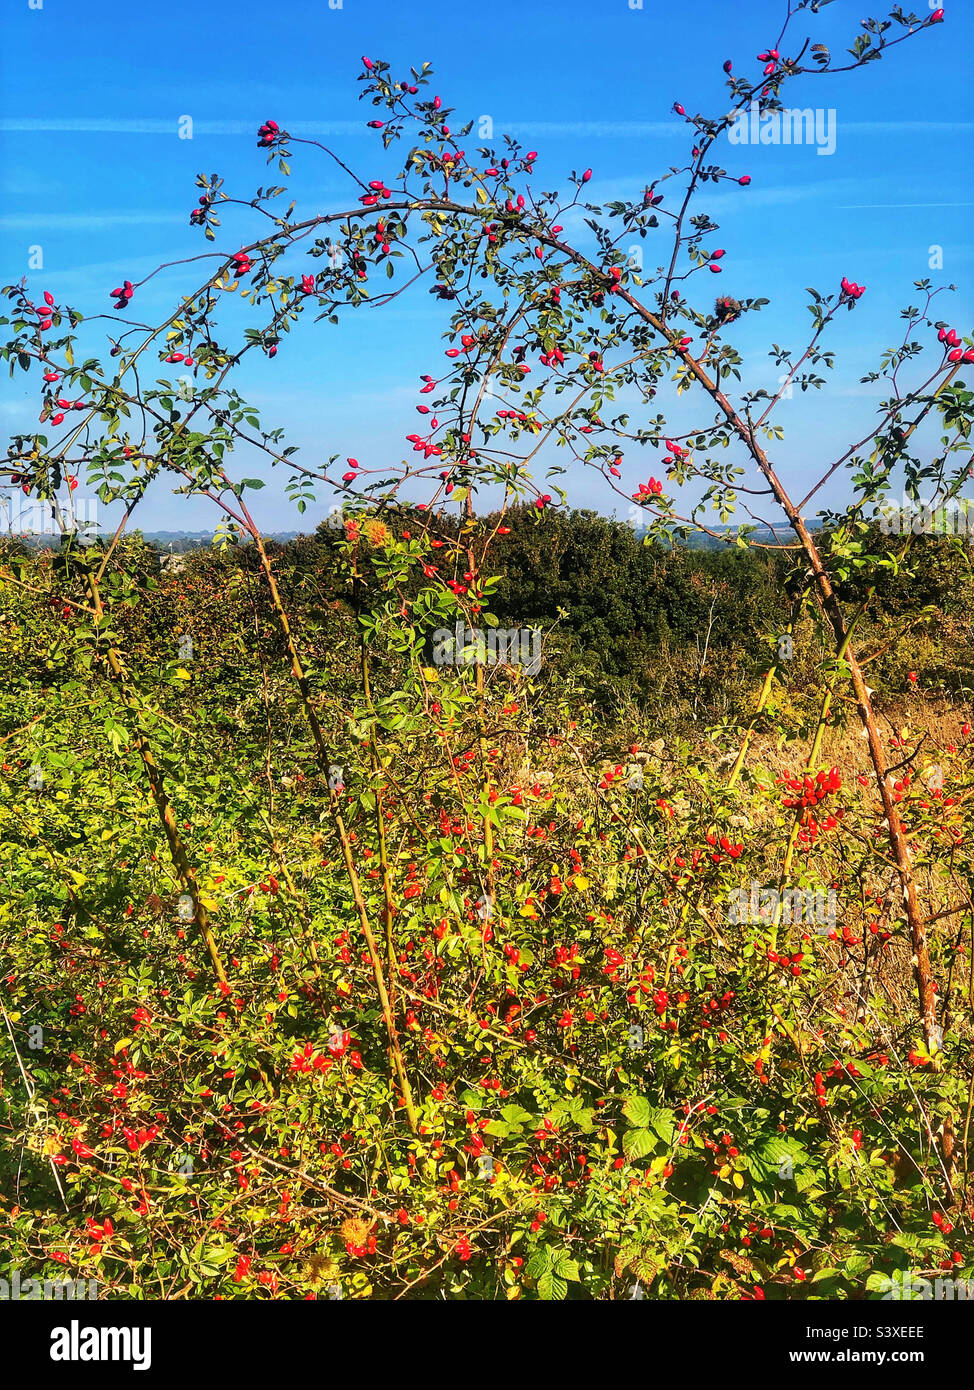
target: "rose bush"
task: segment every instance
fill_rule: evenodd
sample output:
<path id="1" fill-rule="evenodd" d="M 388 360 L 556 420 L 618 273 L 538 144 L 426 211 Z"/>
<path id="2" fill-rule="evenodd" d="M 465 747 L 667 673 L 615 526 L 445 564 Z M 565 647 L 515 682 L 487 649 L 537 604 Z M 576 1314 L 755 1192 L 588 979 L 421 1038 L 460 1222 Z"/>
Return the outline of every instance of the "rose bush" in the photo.
<path id="1" fill-rule="evenodd" d="M 66 433 L 15 435 L 7 454 L 11 485 L 46 503 L 67 498 L 77 477 L 133 517 L 155 478 L 213 504 L 224 548 L 245 541 L 248 563 L 226 567 L 219 585 L 167 572 L 124 537 L 5 561 L 3 852 L 9 891 L 3 913 L 5 1260 L 49 1275 L 59 1263 L 125 1297 L 843 1297 L 881 1291 L 896 1270 L 971 1272 L 966 1201 L 971 1079 L 970 735 L 966 723 L 933 748 L 882 728 L 854 636 L 878 575 L 915 563 L 911 536 L 878 550 L 870 520 L 895 483 L 957 498 L 970 470 L 971 395 L 960 374 L 974 352 L 936 312 L 928 283 L 876 375 L 891 391 L 863 438 L 822 474 L 853 462 L 854 501 L 818 531 L 784 487 L 769 453 L 784 436 L 772 417 L 787 385 L 820 390 L 864 288 L 853 280 L 812 296 L 812 336 L 801 355 L 773 349 L 785 385 L 731 399 L 742 361 L 724 331 L 767 301 L 719 298 L 713 311 L 692 305 L 693 276 L 731 268 L 709 216 L 689 211 L 701 189 L 753 177 L 714 162 L 729 121 L 676 108 L 691 152 L 636 203 L 584 204 L 591 169 L 571 177 L 568 195 L 530 191 L 538 151 L 467 148 L 425 65 L 402 78 L 367 58 L 360 79 L 382 156 L 351 179 L 355 204 L 299 221 L 276 185 L 239 199 L 207 175 L 189 221 L 213 242 L 237 206 L 267 214 L 272 231 L 223 254 L 162 324 L 132 325 L 143 280 L 110 291 L 120 321 L 107 365 L 82 352 L 81 312 L 11 285 L 6 360 L 39 384 L 41 422 Z M 747 715 L 707 731 L 721 758 L 633 719 L 608 728 L 568 677 L 555 683 L 490 654 L 498 553 L 512 508 L 530 506 L 538 524 L 568 498 L 564 464 L 533 474 L 542 446 L 601 477 L 667 540 L 725 522 L 763 490 L 793 534 L 792 625 L 814 624 L 826 645 L 812 726 L 776 769 L 758 752 L 785 658 L 775 657 Z M 246 355 L 286 360 L 305 313 L 327 320 L 388 303 L 425 278 L 445 310 L 444 361 L 421 377 L 408 459 L 382 469 L 353 458 L 310 468 L 238 393 L 232 373 Z M 332 487 L 345 499 L 328 575 L 283 575 L 247 501 L 265 482 L 231 473 L 234 448 L 262 450 L 301 511 Z M 865 20 L 845 63 L 790 39 L 800 2 L 750 78 L 727 73 L 732 108 L 776 109 L 787 84 L 864 66 L 944 17 Z M 257 140 L 284 179 L 308 141 L 267 119 Z M 700 427 L 674 436 L 653 409 L 683 391 L 701 394 Z M 655 275 L 631 268 L 619 241 L 663 236 L 672 233 Z M 430 659 L 430 638 L 457 627 L 485 636 L 444 665 Z M 154 360 L 193 373 L 187 393 L 140 370 Z M 833 894 L 832 919 L 795 918 L 794 904 Z M 580 208 L 592 236 L 576 245 L 560 220 Z M 936 360 L 907 390 L 899 377 L 928 348 Z M 256 322 L 220 324 L 231 294 Z M 474 499 L 490 487 L 504 504 L 484 517 Z M 191 655 L 179 650 L 172 613 L 193 636 Z M 682 505 L 683 490 L 704 482 L 703 503 Z"/>

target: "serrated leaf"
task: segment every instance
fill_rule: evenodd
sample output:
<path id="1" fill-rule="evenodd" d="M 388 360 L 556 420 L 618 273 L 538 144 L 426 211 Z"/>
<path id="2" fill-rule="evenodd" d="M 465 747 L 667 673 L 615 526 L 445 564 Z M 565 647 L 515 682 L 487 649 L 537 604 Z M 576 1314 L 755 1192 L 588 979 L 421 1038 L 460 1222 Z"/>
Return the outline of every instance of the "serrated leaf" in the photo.
<path id="1" fill-rule="evenodd" d="M 675 1137 L 677 1127 L 675 1119 L 670 1111 L 656 1108 L 652 1112 L 650 1123 L 652 1128 L 664 1143 L 671 1145 Z"/>
<path id="2" fill-rule="evenodd" d="M 624 1116 L 634 1126 L 648 1127 L 651 1122 L 653 1112 L 648 1100 L 643 1096 L 634 1096 L 626 1099 L 622 1108 Z"/>
<path id="3" fill-rule="evenodd" d="M 533 1118 L 530 1112 L 529 1112 L 519 1105 L 513 1104 L 503 1106 L 500 1113 L 506 1121 L 512 1125 L 520 1125 L 530 1122 Z"/>
<path id="4" fill-rule="evenodd" d="M 652 1151 L 656 1143 L 656 1136 L 650 1129 L 636 1128 L 625 1132 L 622 1145 L 625 1155 L 630 1158 L 642 1158 Z"/>
<path id="5" fill-rule="evenodd" d="M 547 1271 L 537 1280 L 537 1287 L 540 1298 L 545 1301 L 556 1301 L 563 1300 L 567 1293 L 568 1286 L 566 1281 L 558 1277 L 551 1271 Z"/>
<path id="6" fill-rule="evenodd" d="M 502 1138 L 507 1138 L 513 1133 L 519 1132 L 519 1129 L 514 1128 L 503 1120 L 491 1120 L 485 1127 L 484 1132 L 495 1137 Z"/>

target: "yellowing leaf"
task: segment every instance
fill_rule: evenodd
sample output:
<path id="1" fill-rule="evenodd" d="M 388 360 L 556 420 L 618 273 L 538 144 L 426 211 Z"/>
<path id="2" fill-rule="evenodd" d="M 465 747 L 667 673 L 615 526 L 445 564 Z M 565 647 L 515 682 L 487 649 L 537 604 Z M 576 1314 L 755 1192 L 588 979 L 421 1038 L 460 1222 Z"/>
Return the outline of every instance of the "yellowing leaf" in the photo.
<path id="1" fill-rule="evenodd" d="M 585 891 L 590 885 L 590 880 L 584 874 L 578 874 L 573 878 L 573 883 L 576 889 L 580 891 Z"/>

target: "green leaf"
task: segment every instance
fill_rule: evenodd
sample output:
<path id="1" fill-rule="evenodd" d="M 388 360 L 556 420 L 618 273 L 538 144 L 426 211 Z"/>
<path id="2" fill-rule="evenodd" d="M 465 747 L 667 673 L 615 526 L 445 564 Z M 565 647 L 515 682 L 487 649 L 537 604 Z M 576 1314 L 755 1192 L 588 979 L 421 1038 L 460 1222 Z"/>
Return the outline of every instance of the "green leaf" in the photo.
<path id="1" fill-rule="evenodd" d="M 810 1160 L 808 1152 L 798 1140 L 784 1136 L 772 1136 L 754 1150 L 748 1161 L 749 1168 L 758 1176 L 762 1175 L 784 1177 L 787 1170 L 795 1171 L 809 1165 Z"/>
<path id="2" fill-rule="evenodd" d="M 554 1301 L 563 1300 L 567 1293 L 567 1283 L 562 1279 L 557 1277 L 551 1270 L 541 1275 L 537 1282 L 538 1294 L 543 1301 Z"/>
<path id="3" fill-rule="evenodd" d="M 653 1151 L 657 1141 L 657 1137 L 651 1130 L 639 1128 L 626 1131 L 623 1136 L 623 1151 L 628 1158 L 641 1158 Z"/>
<path id="4" fill-rule="evenodd" d="M 484 1132 L 495 1137 L 502 1138 L 507 1138 L 513 1133 L 517 1133 L 521 1132 L 520 1127 L 514 1127 L 502 1120 L 492 1120 L 485 1127 Z"/>
<path id="5" fill-rule="evenodd" d="M 509 1124 L 519 1126 L 531 1122 L 534 1116 L 529 1112 L 519 1105 L 513 1104 L 503 1106 L 500 1113 Z"/>
<path id="6" fill-rule="evenodd" d="M 530 1259 L 525 1269 L 525 1273 L 530 1277 L 537 1280 L 548 1270 L 552 1262 L 553 1254 L 551 1247 L 547 1246 L 541 1246 L 535 1252 Z"/>
<path id="7" fill-rule="evenodd" d="M 651 1127 L 663 1142 L 668 1145 L 672 1145 L 676 1134 L 677 1127 L 675 1118 L 670 1111 L 662 1109 L 653 1109 L 650 1123 Z"/>
<path id="8" fill-rule="evenodd" d="M 648 1127 L 651 1123 L 653 1111 L 647 1099 L 642 1096 L 635 1096 L 627 1099 L 624 1103 L 622 1109 L 624 1115 L 632 1125 L 644 1127 Z"/>

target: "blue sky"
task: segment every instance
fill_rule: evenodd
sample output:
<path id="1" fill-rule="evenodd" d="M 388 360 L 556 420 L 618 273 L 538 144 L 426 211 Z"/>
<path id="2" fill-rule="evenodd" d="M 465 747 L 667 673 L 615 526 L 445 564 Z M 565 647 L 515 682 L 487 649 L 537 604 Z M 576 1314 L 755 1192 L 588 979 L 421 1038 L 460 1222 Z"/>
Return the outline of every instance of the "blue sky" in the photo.
<path id="1" fill-rule="evenodd" d="M 188 222 L 197 171 L 217 171 L 245 197 L 269 177 L 254 131 L 269 116 L 291 131 L 328 137 L 356 168 L 392 175 L 396 156 L 383 157 L 364 122 L 373 112 L 357 102 L 360 54 L 387 58 L 396 69 L 429 60 L 437 72 L 435 87 L 461 118 L 491 116 L 496 140 L 507 130 L 539 150 L 538 183 L 556 188 L 570 169 L 593 168 L 592 201 L 634 195 L 686 151 L 686 130 L 670 110 L 674 101 L 714 115 L 726 109 L 722 61 L 753 74 L 755 54 L 775 40 L 785 8 L 783 0 L 697 0 L 696 4 L 630 8 L 629 0 L 492 0 L 492 4 L 347 0 L 336 10 L 324 0 L 279 0 L 274 6 L 176 0 L 162 8 L 129 3 L 18 0 L 4 8 L 0 65 L 0 276 L 5 284 L 27 273 L 32 292 L 50 289 L 88 315 L 109 310 L 108 290 L 123 278 L 138 280 L 157 264 L 207 249 Z M 773 304 L 738 333 L 749 385 L 774 385 L 778 374 L 766 354 L 772 341 L 798 348 L 807 320 L 805 285 L 831 291 L 843 274 L 867 286 L 867 295 L 830 333 L 839 363 L 827 395 L 782 403 L 776 420 L 787 432 L 774 455 L 797 496 L 825 460 L 867 430 L 877 396 L 857 380 L 900 335 L 899 308 L 917 300 L 912 281 L 925 277 L 959 286 L 938 311 L 964 334 L 971 331 L 974 110 L 974 26 L 969 7 L 947 5 L 947 21 L 858 73 L 804 79 L 786 88 L 785 104 L 836 109 L 837 146 L 827 157 L 808 146 L 722 148 L 727 168 L 753 176 L 749 190 L 725 183 L 698 201 L 720 223 L 725 273 L 705 290 L 769 297 Z M 339 330 L 306 322 L 272 362 L 242 372 L 239 385 L 260 406 L 267 425 L 283 425 L 310 465 L 337 453 L 375 463 L 403 457 L 402 436 L 413 429 L 416 377 L 442 363 L 442 315 L 422 285 L 390 310 L 347 316 Z M 354 202 L 317 151 L 295 157 L 291 185 L 300 212 L 333 211 Z M 816 14 L 800 14 L 791 33 L 843 50 L 855 35 L 869 0 L 836 0 Z M 205 503 L 188 504 L 158 489 L 140 514 L 143 530 L 206 526 L 213 517 Z M 325 512 L 328 498 L 301 521 L 285 502 L 278 476 L 271 474 L 255 510 L 267 529 L 309 528 Z M 160 315 L 199 275 L 186 268 L 159 277 L 139 295 L 142 312 Z M 4 434 L 37 420 L 36 396 L 5 379 L 0 414 Z M 229 214 L 215 246 L 229 252 L 253 237 L 256 224 L 239 208 Z M 571 482 L 573 502 L 625 511 L 590 473 Z M 674 429 L 710 417 L 681 410 L 670 417 Z M 193 118 L 193 140 L 179 140 L 176 125 L 184 114 Z M 31 246 L 43 250 L 44 270 L 27 271 Z M 942 247 L 943 270 L 929 269 L 930 247 Z"/>

